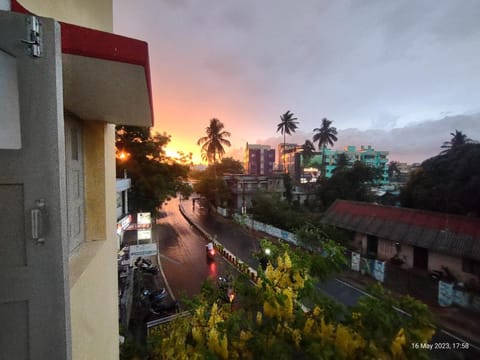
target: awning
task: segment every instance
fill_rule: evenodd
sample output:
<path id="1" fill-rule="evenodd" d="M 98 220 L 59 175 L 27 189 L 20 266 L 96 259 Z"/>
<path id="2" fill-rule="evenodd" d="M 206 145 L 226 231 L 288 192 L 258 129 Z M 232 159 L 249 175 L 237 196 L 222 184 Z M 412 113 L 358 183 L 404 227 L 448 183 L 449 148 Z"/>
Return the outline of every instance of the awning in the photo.
<path id="1" fill-rule="evenodd" d="M 98 120 L 116 124 L 140 126 L 153 126 L 153 105 L 150 78 L 148 44 L 143 41 L 66 23 L 60 22 L 61 30 L 64 100 L 64 108 L 85 120 Z M 31 13 L 16 1 L 12 0 L 11 7 L 14 12 Z"/>

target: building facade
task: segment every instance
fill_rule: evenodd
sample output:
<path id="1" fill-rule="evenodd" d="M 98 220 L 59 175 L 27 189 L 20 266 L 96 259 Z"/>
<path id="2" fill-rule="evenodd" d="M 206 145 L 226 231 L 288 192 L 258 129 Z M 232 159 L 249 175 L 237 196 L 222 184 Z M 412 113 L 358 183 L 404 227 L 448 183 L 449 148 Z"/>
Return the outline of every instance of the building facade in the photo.
<path id="1" fill-rule="evenodd" d="M 369 145 L 367 147 L 361 146 L 359 150 L 354 146 L 345 146 L 343 150 L 325 149 L 325 167 L 326 177 L 328 178 L 332 176 L 337 166 L 337 163 L 341 154 L 345 155 L 349 165 L 353 164 L 354 162 L 359 161 L 369 166 L 383 170 L 382 171 L 382 176 L 381 183 L 384 184 L 388 183 L 388 151 L 378 151 L 374 149 Z M 320 169 L 322 164 L 322 154 L 320 151 L 310 159 L 308 163 L 309 166 L 316 167 Z"/>
<path id="2" fill-rule="evenodd" d="M 117 261 L 115 155 L 115 124 L 152 126 L 153 118 L 148 61 L 148 45 L 141 41 L 113 35 L 112 0 L 61 1 L 1 0 L 0 5 L 0 80 L 0 106 L 2 110 L 2 129 L 0 139 L 0 220 L 1 283 L 0 302 L 0 359 L 119 359 Z"/>
<path id="3" fill-rule="evenodd" d="M 246 174 L 253 175 L 253 176 L 270 175 L 273 173 L 275 161 L 275 150 L 270 148 L 270 145 L 247 144 L 246 145 L 245 152 L 244 165 Z"/>
<path id="4" fill-rule="evenodd" d="M 437 270 L 441 271 L 443 266 L 448 268 L 459 280 L 465 283 L 476 282 L 479 286 L 480 266 L 480 220 L 476 218 L 412 209 L 378 205 L 374 204 L 341 200 L 337 200 L 326 212 L 321 222 L 351 231 L 355 234 L 350 245 L 353 249 L 370 258 L 388 261 L 395 258 L 404 264 L 405 268 L 415 268 L 426 273 Z"/>
<path id="5" fill-rule="evenodd" d="M 233 174 L 231 175 L 225 175 L 223 178 L 227 185 L 233 195 L 233 200 L 232 207 L 234 211 L 245 213 L 247 208 L 251 207 L 252 199 L 257 192 L 276 194 L 283 198 L 284 196 L 285 189 L 283 181 L 283 175 L 281 174 L 266 176 L 259 176 L 238 174 Z"/>

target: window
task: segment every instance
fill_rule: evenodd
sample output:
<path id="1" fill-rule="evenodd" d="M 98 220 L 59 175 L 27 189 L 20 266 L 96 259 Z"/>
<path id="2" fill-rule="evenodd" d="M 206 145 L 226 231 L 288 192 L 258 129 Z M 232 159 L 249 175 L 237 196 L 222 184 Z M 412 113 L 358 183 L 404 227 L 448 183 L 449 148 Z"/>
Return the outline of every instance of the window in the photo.
<path id="1" fill-rule="evenodd" d="M 83 139 L 81 122 L 72 118 L 69 116 L 65 116 L 65 134 L 66 168 L 67 209 L 67 231 L 69 251 L 72 252 L 85 240 L 85 226 L 84 221 L 85 217 L 84 180 L 83 149 Z"/>

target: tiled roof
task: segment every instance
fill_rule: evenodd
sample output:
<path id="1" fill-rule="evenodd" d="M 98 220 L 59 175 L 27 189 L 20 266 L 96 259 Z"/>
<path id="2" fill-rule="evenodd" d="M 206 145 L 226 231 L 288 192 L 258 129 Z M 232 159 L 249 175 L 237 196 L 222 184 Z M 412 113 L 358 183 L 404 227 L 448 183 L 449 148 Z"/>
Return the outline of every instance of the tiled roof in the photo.
<path id="1" fill-rule="evenodd" d="M 427 248 L 439 252 L 457 256 L 465 256 L 473 259 L 480 260 L 480 218 L 468 217 L 436 212 L 379 205 L 368 203 L 341 200 L 337 200 L 326 211 L 321 221 L 323 223 L 354 231 L 372 235 L 385 239 L 405 244 Z"/>

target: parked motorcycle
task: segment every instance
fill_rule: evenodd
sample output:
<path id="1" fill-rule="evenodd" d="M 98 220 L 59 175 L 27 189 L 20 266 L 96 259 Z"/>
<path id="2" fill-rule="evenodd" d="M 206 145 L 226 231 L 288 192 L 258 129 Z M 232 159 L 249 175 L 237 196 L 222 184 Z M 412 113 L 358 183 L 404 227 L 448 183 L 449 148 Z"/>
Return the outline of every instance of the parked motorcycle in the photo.
<path id="1" fill-rule="evenodd" d="M 151 313 L 161 316 L 167 316 L 179 312 L 180 308 L 179 303 L 178 301 L 171 301 L 167 303 L 165 302 L 152 302 L 149 309 Z"/>
<path id="2" fill-rule="evenodd" d="M 142 298 L 143 300 L 147 300 L 151 302 L 160 302 L 164 300 L 167 296 L 168 294 L 165 288 L 162 288 L 159 290 L 152 291 L 148 289 L 143 289 L 141 293 Z"/>
<path id="3" fill-rule="evenodd" d="M 443 281 L 457 283 L 458 280 L 448 267 L 442 265 L 441 270 L 433 270 L 430 274 L 431 278 L 437 281 Z"/>
<path id="4" fill-rule="evenodd" d="M 222 299 L 232 304 L 235 299 L 236 295 L 235 290 L 233 284 L 233 280 L 230 275 L 225 278 L 220 276 L 218 279 L 219 287 L 220 290 L 222 290 L 223 295 Z"/>
<path id="5" fill-rule="evenodd" d="M 148 273 L 155 275 L 159 272 L 159 270 L 158 266 L 151 264 L 153 263 L 149 260 L 141 257 L 138 257 L 135 262 L 135 266 L 143 272 Z"/>

